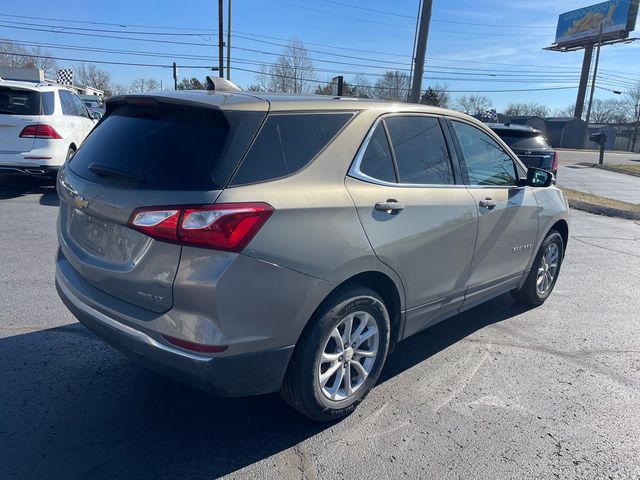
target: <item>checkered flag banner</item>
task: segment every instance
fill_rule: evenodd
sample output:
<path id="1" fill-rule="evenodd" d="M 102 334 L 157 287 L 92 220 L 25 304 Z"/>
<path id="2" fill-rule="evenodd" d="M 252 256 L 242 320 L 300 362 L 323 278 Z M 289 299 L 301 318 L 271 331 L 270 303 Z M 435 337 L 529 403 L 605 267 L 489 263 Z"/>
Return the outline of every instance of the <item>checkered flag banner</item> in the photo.
<path id="1" fill-rule="evenodd" d="M 57 75 L 57 83 L 64 85 L 72 85 L 73 83 L 73 69 L 67 68 L 63 69 L 58 70 Z"/>
<path id="2" fill-rule="evenodd" d="M 498 118 L 497 113 L 495 109 L 489 109 L 484 112 L 483 112 L 481 120 L 487 122 L 497 122 Z"/>

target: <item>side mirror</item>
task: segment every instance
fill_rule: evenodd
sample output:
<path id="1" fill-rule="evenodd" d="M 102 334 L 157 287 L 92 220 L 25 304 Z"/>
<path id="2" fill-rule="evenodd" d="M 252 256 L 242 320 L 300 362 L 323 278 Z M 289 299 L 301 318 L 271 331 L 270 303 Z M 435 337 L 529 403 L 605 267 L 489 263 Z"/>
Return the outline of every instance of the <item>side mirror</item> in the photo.
<path id="1" fill-rule="evenodd" d="M 552 184 L 554 179 L 553 174 L 549 171 L 543 169 L 532 167 L 528 167 L 527 174 L 526 185 L 534 187 L 548 187 Z"/>

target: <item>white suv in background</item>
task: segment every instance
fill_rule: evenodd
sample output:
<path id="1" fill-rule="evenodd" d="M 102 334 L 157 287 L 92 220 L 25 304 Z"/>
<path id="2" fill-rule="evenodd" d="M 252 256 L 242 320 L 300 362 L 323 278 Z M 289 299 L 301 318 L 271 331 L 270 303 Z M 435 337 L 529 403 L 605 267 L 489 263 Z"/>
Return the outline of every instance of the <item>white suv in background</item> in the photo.
<path id="1" fill-rule="evenodd" d="M 65 87 L 53 84 L 35 84 L 24 82 L 0 81 L 0 173 L 15 173 L 48 178 L 54 180 L 59 168 L 79 147 L 96 123 L 86 106 L 77 95 Z"/>

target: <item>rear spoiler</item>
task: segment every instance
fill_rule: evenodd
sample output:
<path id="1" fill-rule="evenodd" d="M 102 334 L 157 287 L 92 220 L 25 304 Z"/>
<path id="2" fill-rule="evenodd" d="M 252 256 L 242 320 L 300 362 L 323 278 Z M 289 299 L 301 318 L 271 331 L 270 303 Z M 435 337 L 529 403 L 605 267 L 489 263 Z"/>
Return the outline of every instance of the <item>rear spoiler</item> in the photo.
<path id="1" fill-rule="evenodd" d="M 119 107 L 128 105 L 151 106 L 167 105 L 182 106 L 188 106 L 208 109 L 221 110 L 220 106 L 215 104 L 200 102 L 182 98 L 178 98 L 161 95 L 121 95 L 108 98 L 105 102 L 105 114 L 103 118 L 107 116 Z"/>

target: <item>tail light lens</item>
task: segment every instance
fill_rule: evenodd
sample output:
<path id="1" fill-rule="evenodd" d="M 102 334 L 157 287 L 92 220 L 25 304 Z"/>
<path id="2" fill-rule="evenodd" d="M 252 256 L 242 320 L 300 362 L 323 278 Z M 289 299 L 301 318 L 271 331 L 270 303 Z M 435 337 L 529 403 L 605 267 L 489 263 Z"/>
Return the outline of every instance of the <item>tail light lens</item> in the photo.
<path id="1" fill-rule="evenodd" d="M 273 208 L 268 204 L 260 202 L 253 203 L 235 203 L 199 206 L 147 207 L 134 210 L 129 221 L 129 226 L 154 238 L 183 244 L 228 251 L 239 252 L 243 250 L 272 214 Z"/>
<path id="2" fill-rule="evenodd" d="M 52 126 L 44 124 L 34 124 L 32 125 L 27 125 L 21 132 L 19 136 L 23 138 L 55 139 L 60 139 L 62 138 L 58 133 Z"/>
<path id="3" fill-rule="evenodd" d="M 555 150 L 554 152 L 552 164 L 552 171 L 556 171 L 558 167 L 558 154 Z"/>

